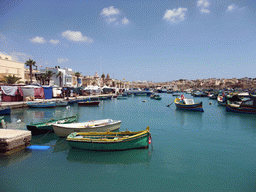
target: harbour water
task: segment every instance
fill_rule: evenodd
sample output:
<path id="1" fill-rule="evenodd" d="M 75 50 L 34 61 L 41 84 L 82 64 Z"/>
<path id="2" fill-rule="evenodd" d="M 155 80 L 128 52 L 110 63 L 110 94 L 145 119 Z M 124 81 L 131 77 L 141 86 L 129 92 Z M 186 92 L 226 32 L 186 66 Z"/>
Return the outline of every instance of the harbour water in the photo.
<path id="1" fill-rule="evenodd" d="M 65 139 L 60 139 L 53 133 L 45 135 L 33 136 L 32 144 L 52 146 L 47 150 L 28 150 L 19 152 L 10 156 L 0 157 L 0 191 L 6 192 L 27 191 L 106 191 L 208 191 L 256 191 L 256 116 L 243 114 L 227 113 L 224 107 L 218 106 L 216 101 L 205 98 L 194 98 L 195 101 L 203 101 L 204 112 L 193 112 L 176 110 L 175 105 L 165 106 L 173 102 L 175 97 L 169 94 L 161 94 L 162 100 L 154 100 L 147 97 L 132 97 L 125 100 L 119 100 L 115 99 L 103 101 L 99 107 L 81 107 L 76 104 L 71 105 L 69 110 L 65 108 L 45 109 L 34 109 L 26 108 L 13 110 L 10 117 L 6 116 L 7 126 L 18 129 L 26 129 L 26 123 L 37 122 L 78 114 L 78 122 L 110 118 L 116 120 L 122 120 L 120 131 L 128 130 L 135 131 L 143 130 L 149 125 L 152 136 L 152 145 L 147 150 L 134 150 L 114 152 L 93 152 L 74 149 L 69 148 Z M 21 118 L 21 124 L 14 123 Z"/>

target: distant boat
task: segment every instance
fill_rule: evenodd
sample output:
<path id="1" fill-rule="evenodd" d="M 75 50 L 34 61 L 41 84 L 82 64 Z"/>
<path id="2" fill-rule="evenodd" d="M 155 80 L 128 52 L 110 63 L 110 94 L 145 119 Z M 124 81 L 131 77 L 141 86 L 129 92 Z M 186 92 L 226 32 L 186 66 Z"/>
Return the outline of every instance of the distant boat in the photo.
<path id="1" fill-rule="evenodd" d="M 11 113 L 11 108 L 9 107 L 0 107 L 0 115 L 10 115 Z"/>
<path id="2" fill-rule="evenodd" d="M 217 96 L 217 98 L 218 104 L 222 106 L 226 106 L 226 101 L 227 99 L 224 93 L 220 94 Z"/>
<path id="3" fill-rule="evenodd" d="M 81 106 L 98 106 L 100 102 L 98 101 L 87 101 L 85 102 L 78 102 L 78 105 Z"/>
<path id="4" fill-rule="evenodd" d="M 185 98 L 182 94 L 181 98 L 176 98 L 174 101 L 175 104 L 177 109 L 188 110 L 193 111 L 197 111 L 204 112 L 202 105 L 202 102 L 199 103 L 195 103 L 193 99 L 189 99 Z"/>
<path id="5" fill-rule="evenodd" d="M 36 123 L 32 123 L 27 125 L 27 129 L 31 131 L 33 135 L 44 134 L 44 133 L 53 132 L 53 128 L 52 125 L 57 122 L 60 124 L 71 123 L 77 121 L 77 116 L 75 115 L 76 116 L 72 116 L 59 119 L 52 119 L 45 122 Z"/>
<path id="6" fill-rule="evenodd" d="M 54 102 L 27 102 L 27 105 L 31 108 L 52 108 L 56 107 L 56 103 Z"/>
<path id="7" fill-rule="evenodd" d="M 147 93 L 143 92 L 138 92 L 133 94 L 135 95 L 133 96 L 147 96 Z"/>
<path id="8" fill-rule="evenodd" d="M 149 131 L 149 127 L 147 127 L 146 130 L 134 132 L 129 131 L 119 132 L 89 132 L 71 133 L 67 138 L 68 145 L 73 148 L 88 150 L 97 151 L 117 151 L 135 149 L 146 149 L 149 147 L 149 143 L 151 143 L 151 135 Z"/>
<path id="9" fill-rule="evenodd" d="M 161 95 L 152 95 L 154 96 L 150 97 L 152 99 L 159 100 L 163 99 L 159 96 Z"/>
<path id="10" fill-rule="evenodd" d="M 53 124 L 53 129 L 56 135 L 57 135 L 60 137 L 65 137 L 72 133 L 73 132 L 97 132 L 112 131 L 117 130 L 119 129 L 121 125 L 121 121 L 120 120 L 104 119 L 102 120 L 98 120 L 85 122 L 77 123 L 61 124 L 55 123 L 57 124 Z"/>

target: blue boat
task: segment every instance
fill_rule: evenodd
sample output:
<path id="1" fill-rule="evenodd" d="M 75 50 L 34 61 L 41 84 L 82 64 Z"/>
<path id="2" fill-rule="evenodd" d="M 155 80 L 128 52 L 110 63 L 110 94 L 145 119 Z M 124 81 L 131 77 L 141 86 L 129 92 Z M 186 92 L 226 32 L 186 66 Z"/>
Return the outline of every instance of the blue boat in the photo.
<path id="1" fill-rule="evenodd" d="M 0 107 L 0 115 L 10 115 L 11 111 L 11 108 L 9 107 Z"/>
<path id="2" fill-rule="evenodd" d="M 177 109 L 188 110 L 193 111 L 197 111 L 204 112 L 204 111 L 202 107 L 202 102 L 198 103 L 194 103 L 194 100 L 192 99 L 188 99 L 183 96 L 184 97 L 178 98 L 177 97 L 174 101 L 175 104 Z"/>
<path id="3" fill-rule="evenodd" d="M 54 102 L 28 102 L 27 105 L 31 108 L 54 108 L 56 105 L 56 103 Z"/>

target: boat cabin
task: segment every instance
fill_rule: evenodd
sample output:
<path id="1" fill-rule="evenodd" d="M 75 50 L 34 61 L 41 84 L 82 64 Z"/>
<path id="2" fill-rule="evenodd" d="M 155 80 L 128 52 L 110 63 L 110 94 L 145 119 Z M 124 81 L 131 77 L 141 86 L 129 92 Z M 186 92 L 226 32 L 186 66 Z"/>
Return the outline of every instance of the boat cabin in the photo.
<path id="1" fill-rule="evenodd" d="M 248 99 L 250 100 L 242 101 L 242 102 L 240 106 L 242 108 L 252 108 L 256 109 L 256 99 Z"/>

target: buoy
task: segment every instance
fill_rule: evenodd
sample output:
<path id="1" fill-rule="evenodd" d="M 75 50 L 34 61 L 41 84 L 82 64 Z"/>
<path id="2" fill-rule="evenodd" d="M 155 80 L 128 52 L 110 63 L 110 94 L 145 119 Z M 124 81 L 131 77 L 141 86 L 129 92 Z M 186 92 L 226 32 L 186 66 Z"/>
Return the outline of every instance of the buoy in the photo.
<path id="1" fill-rule="evenodd" d="M 213 103 L 211 102 L 208 104 L 211 105 Z"/>
<path id="2" fill-rule="evenodd" d="M 20 123 L 22 121 L 19 119 L 18 118 L 17 123 Z"/>
<path id="3" fill-rule="evenodd" d="M 146 102 L 146 100 L 143 100 L 143 102 Z"/>
<path id="4" fill-rule="evenodd" d="M 50 148 L 50 146 L 46 146 L 34 145 L 30 145 L 32 146 L 28 146 L 25 148 L 32 150 L 46 150 Z"/>
<path id="5" fill-rule="evenodd" d="M 70 106 L 66 106 L 66 109 L 70 109 Z"/>

